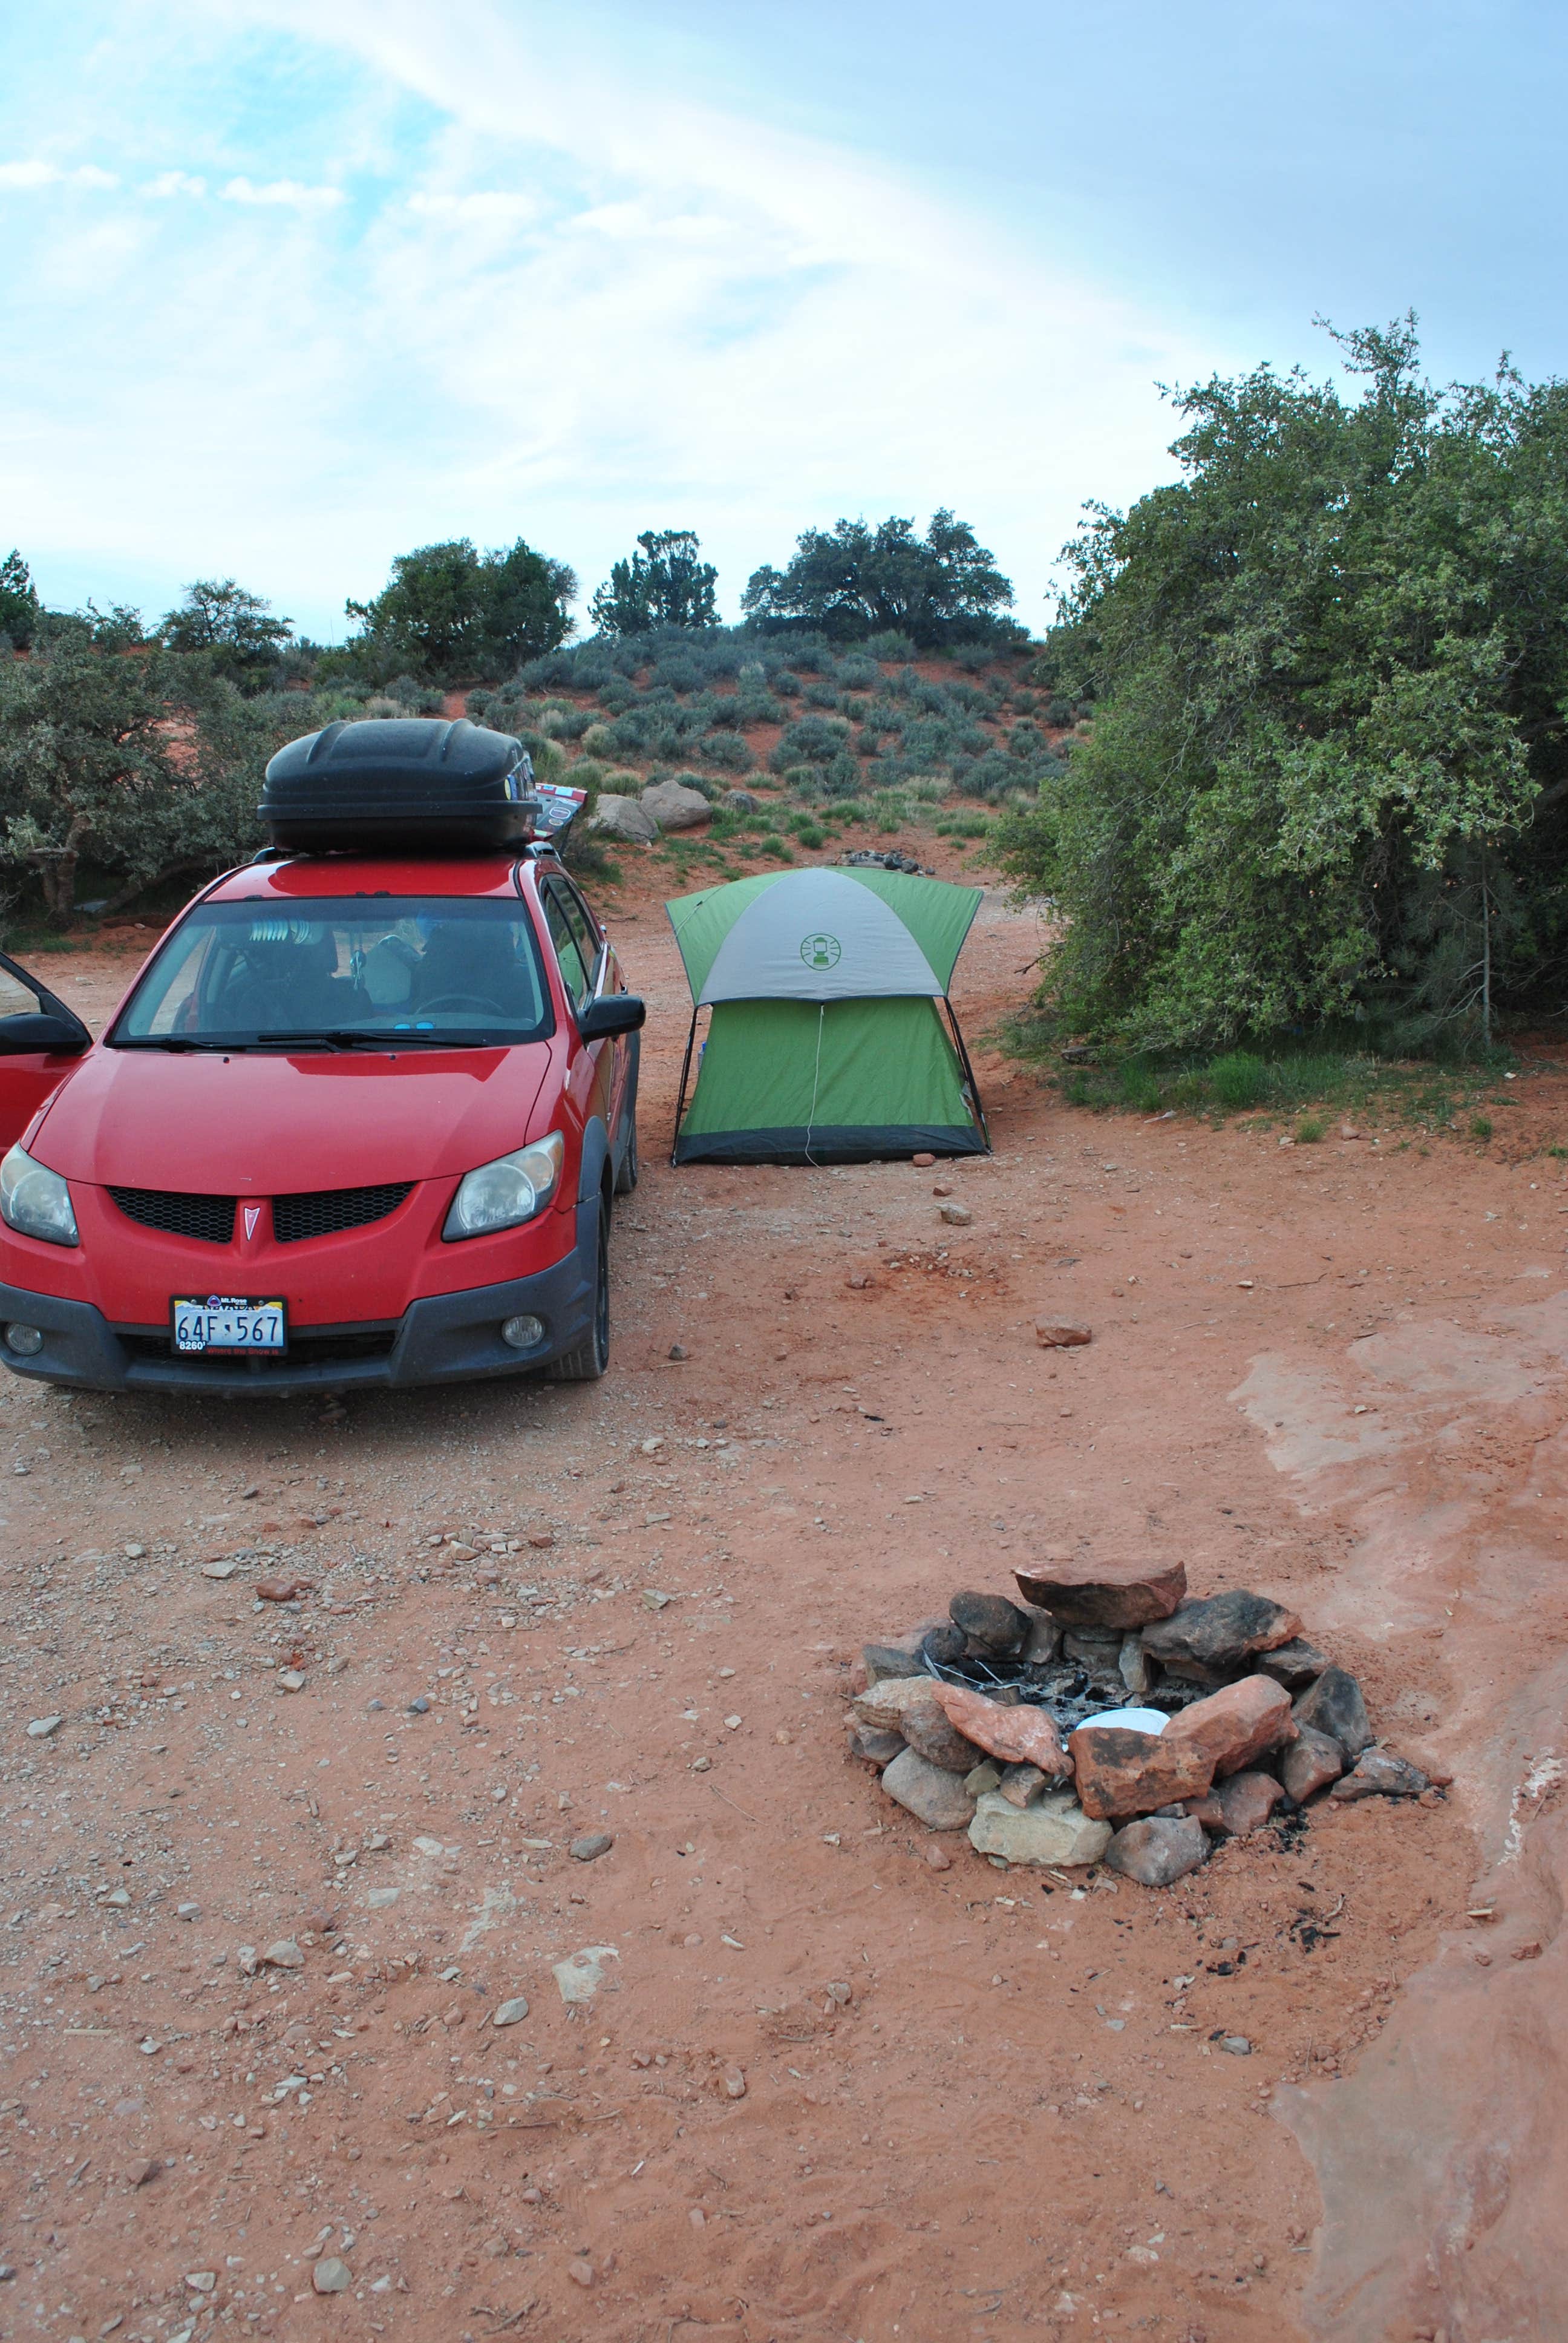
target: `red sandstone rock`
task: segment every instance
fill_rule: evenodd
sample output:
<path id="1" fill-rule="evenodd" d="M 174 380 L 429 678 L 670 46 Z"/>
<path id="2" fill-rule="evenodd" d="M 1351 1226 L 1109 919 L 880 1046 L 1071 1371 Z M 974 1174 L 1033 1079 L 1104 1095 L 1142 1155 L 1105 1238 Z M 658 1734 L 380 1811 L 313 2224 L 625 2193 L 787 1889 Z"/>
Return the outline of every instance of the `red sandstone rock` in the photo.
<path id="1" fill-rule="evenodd" d="M 1087 1815 L 1098 1820 L 1144 1814 L 1207 1791 L 1212 1775 L 1212 1762 L 1199 1745 L 1172 1743 L 1170 1727 L 1161 1735 L 1111 1725 L 1083 1725 L 1068 1737 L 1080 1803 Z"/>
<path id="2" fill-rule="evenodd" d="M 1014 1576 L 1027 1602 L 1050 1613 L 1054 1618 L 1069 1626 L 1127 1630 L 1169 1617 L 1182 1601 L 1187 1587 L 1183 1564 L 1081 1560 L 1065 1554 L 1046 1554 L 1033 1568 L 1018 1571 Z"/>
<path id="3" fill-rule="evenodd" d="M 1179 1712 L 1167 1728 L 1161 1740 L 1201 1751 L 1208 1757 L 1213 1775 L 1222 1777 L 1240 1772 L 1267 1750 L 1295 1739 L 1298 1730 L 1286 1690 L 1263 1675 L 1247 1676 Z"/>
<path id="4" fill-rule="evenodd" d="M 1282 1784 L 1272 1776 L 1258 1771 L 1245 1770 L 1227 1777 L 1217 1794 L 1225 1835 L 1243 1835 L 1263 1826 L 1285 1793 Z"/>
<path id="5" fill-rule="evenodd" d="M 1056 1779 L 1071 1771 L 1071 1761 L 1064 1748 L 1055 1721 L 1042 1709 L 1027 1705 L 1004 1706 L 967 1687 L 937 1683 L 932 1688 L 936 1700 L 958 1731 L 990 1755 L 1009 1764 L 1030 1764 Z"/>

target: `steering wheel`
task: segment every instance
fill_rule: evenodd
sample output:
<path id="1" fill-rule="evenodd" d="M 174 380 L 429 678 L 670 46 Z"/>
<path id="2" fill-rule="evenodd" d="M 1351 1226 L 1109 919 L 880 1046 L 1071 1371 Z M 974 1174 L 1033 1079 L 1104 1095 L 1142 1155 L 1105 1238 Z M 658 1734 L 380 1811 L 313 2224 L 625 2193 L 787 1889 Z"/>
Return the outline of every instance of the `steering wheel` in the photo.
<path id="1" fill-rule="evenodd" d="M 505 1018 L 507 1012 L 500 1004 L 489 997 L 454 991 L 420 1004 L 418 1014 L 423 1018 L 438 1011 L 466 1008 L 477 1010 L 482 1013 Z"/>

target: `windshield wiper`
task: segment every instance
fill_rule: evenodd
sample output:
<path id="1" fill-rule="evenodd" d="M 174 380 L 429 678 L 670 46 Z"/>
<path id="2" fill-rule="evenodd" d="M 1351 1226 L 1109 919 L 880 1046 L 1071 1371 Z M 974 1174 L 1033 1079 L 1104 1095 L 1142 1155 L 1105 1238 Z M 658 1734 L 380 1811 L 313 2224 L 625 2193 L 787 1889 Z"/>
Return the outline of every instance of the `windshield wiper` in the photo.
<path id="1" fill-rule="evenodd" d="M 173 1052 L 205 1051 L 227 1051 L 236 1046 L 230 1042 L 185 1035 L 145 1036 L 107 1037 L 106 1046 L 117 1049 L 138 1050 L 156 1050 Z"/>

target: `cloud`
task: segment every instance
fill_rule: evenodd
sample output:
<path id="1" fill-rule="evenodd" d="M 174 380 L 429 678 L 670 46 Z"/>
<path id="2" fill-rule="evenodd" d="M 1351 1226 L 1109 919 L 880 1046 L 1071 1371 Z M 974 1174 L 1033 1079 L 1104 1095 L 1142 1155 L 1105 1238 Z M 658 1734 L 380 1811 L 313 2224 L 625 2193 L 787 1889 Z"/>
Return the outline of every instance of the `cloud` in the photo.
<path id="1" fill-rule="evenodd" d="M 111 189 L 120 184 L 116 176 L 90 164 L 68 168 L 43 160 L 31 159 L 0 163 L 0 188 L 34 189 L 50 186 L 70 186 L 94 189 Z"/>
<path id="2" fill-rule="evenodd" d="M 191 176 L 181 170 L 172 169 L 161 174 L 144 186 L 143 193 L 151 197 L 164 199 L 183 196 L 197 198 L 206 197 L 208 184 L 204 177 Z"/>
<path id="3" fill-rule="evenodd" d="M 342 205 L 346 199 L 343 190 L 333 186 L 310 186 L 293 179 L 283 179 L 258 185 L 242 175 L 230 179 L 218 192 L 224 200 L 241 205 L 283 206 L 307 212 L 327 210 Z"/>
<path id="4" fill-rule="evenodd" d="M 142 203 L 116 216 L 119 243 L 85 234 L 71 206 L 50 207 L 51 231 L 0 247 L 0 295 L 31 327 L 0 344 L 0 501 L 49 592 L 173 602 L 181 578 L 236 573 L 318 633 L 341 632 L 343 598 L 374 591 L 396 552 L 462 533 L 492 546 L 519 536 L 573 564 L 590 590 L 644 527 L 697 527 L 733 611 L 751 568 L 785 558 L 803 527 L 954 506 L 1017 580 L 1020 618 L 1040 625 L 1051 563 L 1087 496 L 1121 501 L 1168 472 L 1169 422 L 1151 385 L 1206 374 L 1223 352 L 1195 347 L 1170 320 L 1108 295 L 1083 273 L 862 151 L 692 100 L 571 11 L 443 0 L 174 0 L 163 48 L 131 61 L 149 77 L 139 141 L 186 157 L 225 201 Z M 277 137 L 236 156 L 212 129 L 207 96 L 172 97 L 168 62 L 195 26 L 205 42 L 201 91 L 244 86 Z M 51 583 L 48 548 L 68 555 L 69 586 Z M 190 196 L 195 178 L 166 172 L 153 186 Z M 354 202 L 322 177 L 353 171 Z M 112 396 L 97 360 L 116 349 Z"/>
<path id="5" fill-rule="evenodd" d="M 508 223 L 531 221 L 538 218 L 543 207 L 538 196 L 512 191 L 476 191 L 465 194 L 434 192 L 417 193 L 407 198 L 407 211 L 417 216 L 463 223 L 489 222 Z"/>

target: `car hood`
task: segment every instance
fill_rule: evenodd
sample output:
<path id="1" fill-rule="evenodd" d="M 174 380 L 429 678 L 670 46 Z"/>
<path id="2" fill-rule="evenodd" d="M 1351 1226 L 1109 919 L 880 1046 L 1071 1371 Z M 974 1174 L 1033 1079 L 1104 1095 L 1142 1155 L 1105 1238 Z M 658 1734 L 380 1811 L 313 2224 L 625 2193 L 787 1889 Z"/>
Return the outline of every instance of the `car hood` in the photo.
<path id="1" fill-rule="evenodd" d="M 409 1051 L 398 1055 L 168 1052 L 95 1047 L 51 1101 L 31 1146 L 38 1160 L 69 1178 L 89 1182 L 211 1193 L 272 1194 L 457 1175 L 539 1136 L 529 1124 L 552 1059 L 546 1041 L 502 1049 Z"/>

